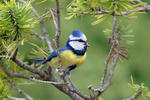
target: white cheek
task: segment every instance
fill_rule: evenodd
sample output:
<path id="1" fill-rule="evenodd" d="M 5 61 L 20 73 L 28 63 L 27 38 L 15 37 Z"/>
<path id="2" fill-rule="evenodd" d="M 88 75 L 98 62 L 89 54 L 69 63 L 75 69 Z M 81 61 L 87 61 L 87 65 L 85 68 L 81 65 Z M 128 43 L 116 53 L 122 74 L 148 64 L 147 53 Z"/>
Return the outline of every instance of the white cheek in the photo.
<path id="1" fill-rule="evenodd" d="M 83 50 L 84 48 L 85 47 L 83 42 L 73 41 L 68 43 L 70 44 L 70 46 L 76 50 Z"/>

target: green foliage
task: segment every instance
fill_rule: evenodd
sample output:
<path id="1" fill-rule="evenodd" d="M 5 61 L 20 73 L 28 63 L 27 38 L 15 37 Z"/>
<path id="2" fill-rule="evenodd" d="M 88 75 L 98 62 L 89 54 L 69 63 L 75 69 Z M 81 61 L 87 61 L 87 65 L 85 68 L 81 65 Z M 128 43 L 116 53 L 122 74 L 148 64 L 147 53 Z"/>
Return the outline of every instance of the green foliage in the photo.
<path id="1" fill-rule="evenodd" d="M 66 19 L 70 19 L 74 17 L 78 16 L 82 14 L 89 14 L 96 15 L 94 16 L 98 19 L 96 21 L 91 24 L 94 25 L 95 25 L 101 22 L 107 18 L 107 15 L 122 15 L 124 11 L 125 12 L 129 12 L 129 14 L 123 16 L 129 18 L 134 18 L 134 16 L 133 15 L 137 13 L 139 10 L 140 9 L 132 11 L 130 10 L 132 9 L 139 6 L 143 5 L 146 3 L 141 3 L 133 5 L 133 4 L 130 3 L 137 0 L 74 0 L 68 5 L 67 10 L 68 17 L 66 17 Z M 97 13 L 102 12 L 104 13 L 99 14 Z"/>
<path id="2" fill-rule="evenodd" d="M 137 84 L 134 84 L 134 81 L 132 75 L 131 78 L 131 83 L 129 83 L 129 87 L 132 89 L 133 93 L 134 97 L 135 96 L 141 92 L 140 96 L 139 94 L 137 98 L 139 100 L 149 100 L 150 98 L 150 89 L 149 91 L 148 87 L 144 86 L 144 83 L 139 84 L 141 85 Z"/>
<path id="3" fill-rule="evenodd" d="M 102 8 L 103 9 L 107 11 L 109 11 L 114 14 L 120 14 L 124 11 L 128 11 L 134 7 L 131 3 L 132 1 L 136 1 L 134 0 L 101 0 Z"/>
<path id="4" fill-rule="evenodd" d="M 117 25 L 115 31 L 116 34 L 113 35 L 117 35 L 117 32 L 120 31 L 121 32 L 120 37 L 121 41 L 119 41 L 125 43 L 129 44 L 133 44 L 135 42 L 131 40 L 134 36 L 133 34 L 133 30 L 131 29 L 131 25 L 127 23 L 129 22 L 124 19 L 126 21 L 121 21 L 123 20 L 118 17 L 117 20 L 118 18 Z M 106 27 L 103 31 L 103 32 L 106 37 L 107 38 L 111 38 L 112 32 L 112 23 L 108 23 L 108 25 L 109 25 L 107 29 Z"/>
<path id="5" fill-rule="evenodd" d="M 11 87 L 9 84 L 8 79 L 8 77 L 2 69 L 0 69 L 0 100 L 6 100 L 6 98 L 9 98 Z"/>
<path id="6" fill-rule="evenodd" d="M 25 4 L 22 4 L 18 2 L 15 2 L 15 0 L 11 0 L 9 1 L 3 0 L 4 3 L 1 3 L 0 10 L 0 47 L 1 45 L 0 51 L 2 52 L 4 48 L 4 44 L 7 45 L 5 44 L 9 45 L 12 41 L 21 40 L 25 38 L 25 37 L 29 37 L 30 33 L 31 33 L 31 29 L 32 29 L 35 23 L 36 22 L 34 17 L 32 13 L 31 14 L 30 2 L 26 2 Z"/>
<path id="7" fill-rule="evenodd" d="M 47 58 L 48 55 L 42 48 L 35 44 L 34 43 L 30 43 L 32 46 L 36 48 L 37 49 L 32 48 L 31 55 L 27 56 L 31 59 L 43 58 Z"/>
<path id="8" fill-rule="evenodd" d="M 95 25 L 105 20 L 108 16 L 108 14 L 104 14 L 102 15 L 96 15 L 94 16 L 98 19 L 90 24 L 92 25 Z"/>

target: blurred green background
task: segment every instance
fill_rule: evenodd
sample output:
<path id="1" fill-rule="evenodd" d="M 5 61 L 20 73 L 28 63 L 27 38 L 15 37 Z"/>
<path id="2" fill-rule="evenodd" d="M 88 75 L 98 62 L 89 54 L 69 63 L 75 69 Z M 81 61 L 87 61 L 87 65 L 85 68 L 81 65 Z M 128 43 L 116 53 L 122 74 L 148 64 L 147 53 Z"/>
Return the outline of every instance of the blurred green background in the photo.
<path id="1" fill-rule="evenodd" d="M 108 19 L 97 25 L 93 26 L 91 24 L 95 19 L 94 17 L 90 16 L 81 15 L 80 17 L 74 18 L 70 20 L 65 20 L 66 14 L 66 6 L 72 0 L 60 0 L 61 12 L 61 38 L 60 43 L 62 47 L 65 43 L 72 30 L 77 29 L 85 33 L 88 39 L 91 46 L 91 47 L 88 48 L 87 55 L 87 59 L 85 63 L 71 73 L 71 78 L 76 87 L 81 91 L 87 94 L 89 93 L 89 92 L 87 88 L 90 84 L 96 88 L 99 86 L 99 82 L 104 70 L 104 62 L 108 54 L 109 50 L 108 40 L 107 39 L 104 35 L 103 30 L 108 27 L 109 27 L 108 23 L 112 23 L 112 19 L 111 17 Z M 136 83 L 141 84 L 139 83 L 144 82 L 146 86 L 150 88 L 150 77 L 149 79 L 150 73 L 150 46 L 149 42 L 150 38 L 150 13 L 146 13 L 142 14 L 138 14 L 136 19 L 128 20 L 128 22 L 131 26 L 132 31 L 133 30 L 132 34 L 136 37 L 130 39 L 136 42 L 132 45 L 125 44 L 124 46 L 128 47 L 129 57 L 130 55 L 129 60 L 122 59 L 124 60 L 122 62 L 118 61 L 117 67 L 116 67 L 112 82 L 113 83 L 105 92 L 101 97 L 105 100 L 122 100 L 123 98 L 127 98 L 131 96 L 132 92 L 128 85 L 129 84 L 131 75 L 132 75 Z M 18 84 L 19 87 L 31 95 L 36 100 L 69 100 L 71 99 L 64 94 L 59 91 L 54 87 L 52 85 L 39 83 L 35 83 L 33 84 L 21 84 L 23 85 Z M 47 0 L 47 1 L 39 5 L 38 3 L 43 0 L 37 0 L 33 2 L 33 7 L 41 14 L 45 13 L 44 12 L 45 8 L 55 7 L 55 2 L 51 0 Z M 46 26 L 49 34 L 51 38 L 51 41 L 54 37 L 55 33 L 55 28 L 53 24 L 52 20 L 47 20 L 45 23 Z M 24 45 L 24 46 L 20 48 L 20 50 L 25 57 L 26 61 L 28 59 L 27 56 L 30 55 L 30 50 L 31 52 L 32 47 L 28 45 Z M 35 38 L 33 38 L 29 41 L 36 43 L 40 46 L 47 45 Z M 39 24 L 35 27 L 34 31 L 38 33 L 42 34 L 42 31 Z M 12 91 L 13 95 L 19 97 L 21 96 L 14 91 Z"/>

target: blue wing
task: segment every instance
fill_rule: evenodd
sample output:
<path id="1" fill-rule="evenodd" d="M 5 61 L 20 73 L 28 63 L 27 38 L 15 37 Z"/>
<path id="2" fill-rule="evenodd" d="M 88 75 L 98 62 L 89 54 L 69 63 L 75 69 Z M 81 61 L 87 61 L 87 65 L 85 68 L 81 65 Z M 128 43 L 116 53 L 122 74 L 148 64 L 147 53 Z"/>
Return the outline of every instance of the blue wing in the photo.
<path id="1" fill-rule="evenodd" d="M 55 49 L 48 57 L 46 60 L 49 61 L 53 58 L 58 56 L 57 53 L 57 51 Z M 65 47 L 63 48 L 59 48 L 59 52 L 60 54 L 64 51 L 68 49 Z"/>
<path id="2" fill-rule="evenodd" d="M 46 62 L 51 60 L 52 58 L 57 57 L 57 51 L 55 49 L 48 57 L 47 59 L 36 59 L 32 60 L 32 62 L 37 63 L 46 63 Z M 63 48 L 59 48 L 59 53 L 61 53 L 66 50 L 68 49 L 65 47 Z"/>
<path id="3" fill-rule="evenodd" d="M 33 59 L 32 62 L 35 63 L 42 63 L 47 59 Z"/>

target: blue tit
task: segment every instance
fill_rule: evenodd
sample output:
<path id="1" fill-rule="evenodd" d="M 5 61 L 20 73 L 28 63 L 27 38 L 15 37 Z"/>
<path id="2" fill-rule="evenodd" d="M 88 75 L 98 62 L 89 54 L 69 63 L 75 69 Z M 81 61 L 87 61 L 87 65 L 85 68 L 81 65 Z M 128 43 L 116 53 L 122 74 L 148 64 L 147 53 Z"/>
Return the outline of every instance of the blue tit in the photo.
<path id="1" fill-rule="evenodd" d="M 86 37 L 84 33 L 83 33 L 78 30 L 73 30 L 67 41 L 65 46 L 63 48 L 59 48 L 59 52 L 61 57 L 62 63 L 62 65 L 65 69 L 66 73 L 67 73 L 79 66 L 85 61 L 86 57 L 87 46 L 88 48 L 89 46 L 89 45 Z M 38 63 L 43 63 L 43 64 L 47 62 L 49 62 L 52 68 L 59 68 L 59 60 L 56 50 L 55 50 L 46 58 L 48 59 L 36 59 L 32 60 L 33 62 Z M 67 75 L 69 79 L 69 80 L 71 83 L 71 85 L 75 91 L 75 88 L 71 81 L 69 77 L 69 75 Z"/>

